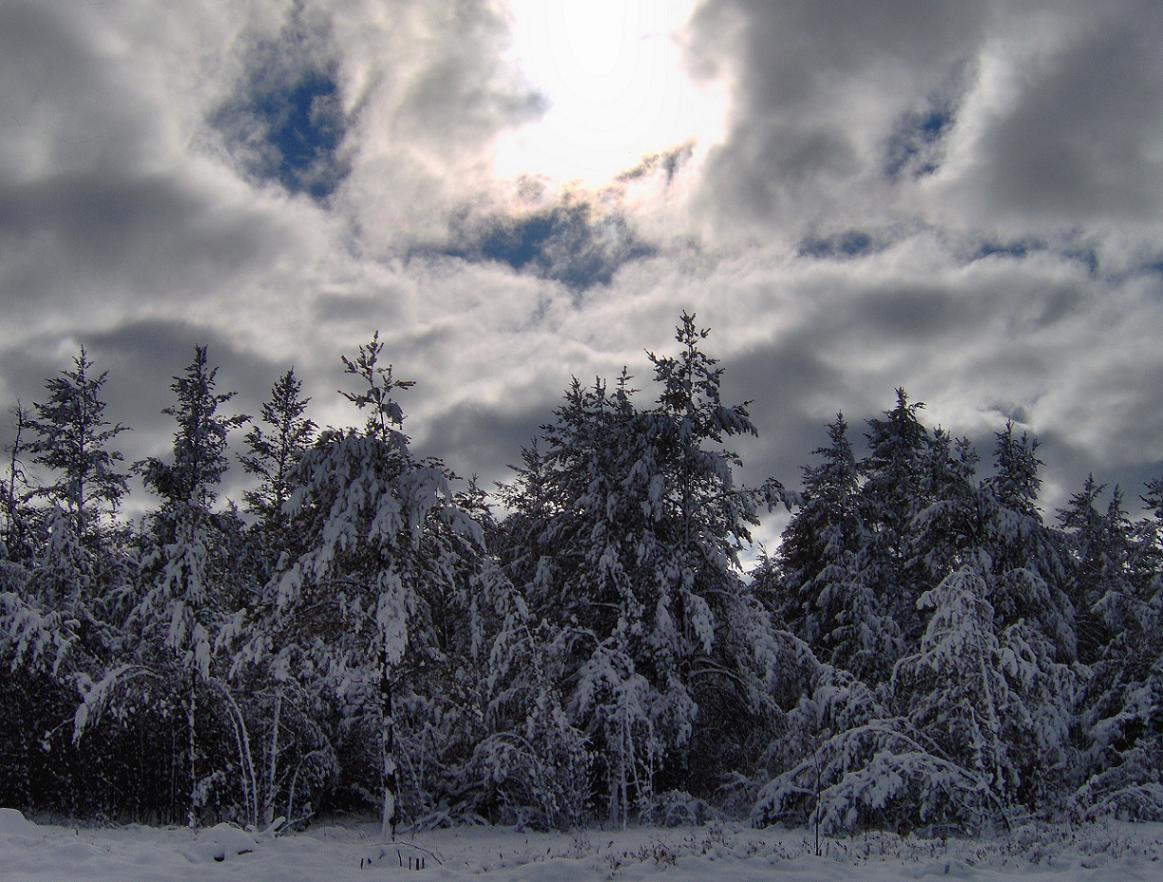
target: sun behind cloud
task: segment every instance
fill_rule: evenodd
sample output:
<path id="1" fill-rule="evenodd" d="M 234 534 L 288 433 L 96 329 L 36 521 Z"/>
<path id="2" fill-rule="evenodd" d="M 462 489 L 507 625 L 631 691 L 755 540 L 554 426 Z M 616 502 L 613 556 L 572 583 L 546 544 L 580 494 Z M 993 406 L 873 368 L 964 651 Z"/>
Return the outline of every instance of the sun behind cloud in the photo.
<path id="1" fill-rule="evenodd" d="M 726 111 L 725 90 L 693 80 L 684 66 L 681 34 L 695 4 L 689 0 L 594 0 L 584 3 L 546 3 L 535 0 L 510 0 L 511 60 L 529 84 L 545 98 L 548 110 L 537 120 L 503 135 L 497 146 L 495 170 L 502 178 L 537 175 L 557 184 L 574 183 L 597 189 L 640 161 L 641 157 L 692 141 L 700 153 L 724 136 Z"/>

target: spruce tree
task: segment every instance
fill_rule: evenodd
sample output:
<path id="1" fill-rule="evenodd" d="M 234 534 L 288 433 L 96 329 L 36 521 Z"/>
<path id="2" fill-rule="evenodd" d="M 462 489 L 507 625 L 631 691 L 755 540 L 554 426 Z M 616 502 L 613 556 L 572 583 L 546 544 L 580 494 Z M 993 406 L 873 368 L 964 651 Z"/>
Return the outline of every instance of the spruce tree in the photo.
<path id="1" fill-rule="evenodd" d="M 30 494 L 23 456 L 27 449 L 27 441 L 25 434 L 29 425 L 29 414 L 19 401 L 11 408 L 14 424 L 14 440 L 4 449 L 7 456 L 7 474 L 1 491 L 5 520 L 3 540 L 0 544 L 0 553 L 8 560 L 16 562 L 31 562 L 34 556 L 32 533 L 28 508 L 25 504 Z"/>
<path id="2" fill-rule="evenodd" d="M 234 392 L 217 392 L 217 368 L 209 366 L 206 347 L 198 345 L 183 375 L 175 377 L 171 387 L 178 400 L 162 411 L 177 421 L 170 460 L 151 458 L 138 465 L 146 486 L 162 498 L 161 508 L 152 518 L 142 565 L 146 589 L 129 620 L 141 638 L 136 655 L 143 670 L 162 671 L 162 677 L 181 697 L 185 716 L 188 787 L 186 818 L 190 827 L 197 826 L 210 776 L 200 777 L 202 752 L 198 740 L 198 697 L 210 680 L 216 633 L 229 607 L 229 565 L 223 554 L 222 523 L 212 508 L 220 479 L 228 467 L 227 448 L 229 432 L 246 422 L 247 416 L 222 414 L 219 409 L 234 397 Z"/>
<path id="3" fill-rule="evenodd" d="M 736 486 L 733 473 L 740 460 L 722 445 L 732 435 L 755 432 L 745 405 L 723 405 L 720 396 L 722 370 L 701 348 L 707 334 L 685 313 L 676 331 L 677 356 L 650 356 L 661 393 L 655 408 L 638 410 L 625 372 L 612 392 L 601 381 L 586 389 L 575 379 L 553 424 L 546 426 L 505 499 L 512 510 L 505 549 L 513 582 L 527 595 L 533 616 L 549 623 L 549 654 L 559 682 L 568 684 L 567 710 L 592 743 L 596 789 L 605 796 L 610 821 L 625 823 L 633 810 L 649 817 L 661 789 L 681 787 L 708 792 L 722 771 L 753 763 L 754 745 L 765 743 L 763 729 L 769 702 L 768 675 L 775 672 L 773 633 L 766 613 L 739 571 L 738 554 L 748 541 L 759 503 L 779 492 L 773 483 L 763 491 Z M 699 720 L 731 720 L 732 729 L 713 740 Z"/>
<path id="4" fill-rule="evenodd" d="M 55 480 L 39 488 L 37 493 L 59 506 L 73 518 L 73 533 L 87 542 L 99 533 L 101 515 L 115 513 L 127 491 L 127 474 L 118 469 L 122 454 L 110 448 L 110 443 L 127 428 L 104 419 L 105 402 L 101 399 L 108 372 L 93 375 L 92 364 L 83 348 L 73 360 L 73 367 L 46 382 L 47 399 L 33 404 L 35 416 L 27 425 L 36 436 L 29 446 L 34 462 L 55 473 Z"/>
<path id="5" fill-rule="evenodd" d="M 1096 503 L 1102 488 L 1090 476 L 1060 515 L 1072 553 L 1071 572 L 1076 602 L 1088 604 L 1078 615 L 1083 625 L 1080 652 L 1089 665 L 1078 712 L 1083 744 L 1082 776 L 1072 805 L 1083 816 L 1112 814 L 1124 817 L 1153 820 L 1163 818 L 1163 718 L 1158 710 L 1163 704 L 1163 602 L 1158 567 L 1158 523 L 1133 523 L 1123 509 L 1121 492 L 1116 486 L 1104 511 Z"/>
<path id="6" fill-rule="evenodd" d="M 842 414 L 828 426 L 829 446 L 813 451 L 823 461 L 804 470 L 801 502 L 784 532 L 779 552 L 780 616 L 785 626 L 807 642 L 821 658 L 874 683 L 884 677 L 883 663 L 900 643 L 900 630 L 884 610 L 870 583 L 869 548 L 871 537 L 860 514 L 860 475 Z"/>
<path id="7" fill-rule="evenodd" d="M 299 459 L 312 443 L 316 428 L 315 423 L 303 415 L 311 399 L 302 397 L 302 385 L 292 367 L 272 386 L 269 399 L 260 406 L 261 424 L 255 424 L 245 438 L 248 452 L 240 457 L 245 470 L 259 479 L 259 486 L 243 494 L 248 510 L 270 529 L 287 524 L 284 506 L 291 496 L 293 471 Z M 270 428 L 264 431 L 263 424 Z"/>
<path id="8" fill-rule="evenodd" d="M 304 550 L 278 578 L 279 641 L 304 668 L 317 672 L 311 688 L 330 688 L 346 704 L 347 725 L 373 736 L 376 774 L 384 835 L 393 835 L 402 817 L 403 755 L 401 717 L 416 691 L 416 669 L 439 663 L 442 656 L 434 610 L 461 589 L 463 572 L 479 554 L 482 530 L 454 499 L 447 470 L 438 461 L 418 461 L 410 451 L 397 394 L 414 384 L 394 378 L 391 366 L 381 364 L 383 346 L 377 334 L 351 358 L 343 357 L 345 372 L 355 380 L 354 389 L 340 393 L 368 415 L 363 430 L 327 430 L 299 462 L 289 509 Z"/>
<path id="9" fill-rule="evenodd" d="M 927 587 L 928 574 L 916 554 L 914 519 L 928 504 L 923 490 L 930 437 L 917 416 L 924 403 L 910 403 L 904 389 L 897 388 L 895 407 L 880 418 L 869 419 L 867 433 L 869 453 L 859 464 L 866 480 L 861 489 L 861 518 L 870 535 L 867 551 L 870 583 L 881 608 L 895 623 L 901 635 L 882 660 L 881 676 L 885 676 L 895 660 L 918 645 L 924 624 L 916 608 L 916 600 Z"/>

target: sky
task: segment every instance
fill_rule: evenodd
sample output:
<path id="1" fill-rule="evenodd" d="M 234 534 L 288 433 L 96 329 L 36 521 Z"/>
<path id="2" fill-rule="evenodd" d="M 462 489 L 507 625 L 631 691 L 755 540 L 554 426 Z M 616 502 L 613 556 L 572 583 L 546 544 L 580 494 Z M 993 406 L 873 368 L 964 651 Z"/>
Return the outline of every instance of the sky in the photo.
<path id="1" fill-rule="evenodd" d="M 505 478 L 575 375 L 585 383 L 630 369 L 645 407 L 654 397 L 647 351 L 669 354 L 679 313 L 694 312 L 723 368 L 726 400 L 748 400 L 760 435 L 736 443 L 750 484 L 774 475 L 792 488 L 839 410 L 860 443 L 866 420 L 893 406 L 896 386 L 925 404 L 924 421 L 975 440 L 987 469 L 994 435 L 1009 420 L 1040 439 L 1046 512 L 1064 503 L 1088 474 L 1123 486 L 1132 508 L 1145 480 L 1163 475 L 1163 5 L 1153 1 L 942 2 L 611 0 L 576 2 L 429 0 L 257 0 L 171 4 L 126 0 L 0 0 L 0 441 L 11 442 L 11 405 L 43 400 L 43 384 L 84 347 L 106 380 L 107 416 L 134 428 L 118 439 L 128 461 L 166 453 L 172 432 L 169 385 L 202 343 L 239 412 L 255 414 L 276 378 L 293 365 L 319 424 L 355 425 L 360 419 L 335 392 L 345 384 L 339 359 L 379 331 L 397 376 L 417 381 L 402 399 L 414 447 L 489 485 Z M 758 538 L 774 542 L 780 519 L 767 518 Z"/>

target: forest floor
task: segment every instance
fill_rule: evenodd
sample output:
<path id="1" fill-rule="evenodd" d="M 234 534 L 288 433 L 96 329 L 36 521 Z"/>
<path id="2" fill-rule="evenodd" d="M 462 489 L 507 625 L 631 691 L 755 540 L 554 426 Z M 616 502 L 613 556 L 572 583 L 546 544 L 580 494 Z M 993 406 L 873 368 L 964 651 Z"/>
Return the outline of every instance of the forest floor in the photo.
<path id="1" fill-rule="evenodd" d="M 464 827 L 401 836 L 386 844 L 374 823 L 352 819 L 316 823 L 304 832 L 276 837 L 255 836 L 225 824 L 192 833 L 184 828 L 70 826 L 31 822 L 14 810 L 0 808 L 0 881 L 83 880 L 87 882 L 170 882 L 174 880 L 262 880 L 329 882 L 381 880 L 522 880 L 526 882 L 579 882 L 583 880 L 644 880 L 737 882 L 760 879 L 793 882 L 859 880 L 866 882 L 948 876 L 959 879 L 1073 882 L 1077 880 L 1163 880 L 1163 824 L 1102 823 L 1078 827 L 1033 825 L 1002 836 L 980 839 L 930 839 L 875 833 L 840 839 L 821 839 L 819 857 L 810 830 L 756 829 L 729 823 L 670 828 L 641 827 L 614 831 L 595 829 L 553 834 L 526 833 L 504 828 Z"/>

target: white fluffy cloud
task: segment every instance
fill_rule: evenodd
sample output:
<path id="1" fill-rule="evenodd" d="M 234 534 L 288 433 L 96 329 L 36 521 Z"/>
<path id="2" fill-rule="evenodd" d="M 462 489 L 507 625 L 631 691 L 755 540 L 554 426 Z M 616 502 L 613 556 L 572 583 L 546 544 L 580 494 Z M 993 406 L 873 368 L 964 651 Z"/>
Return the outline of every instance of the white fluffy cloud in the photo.
<path id="1" fill-rule="evenodd" d="M 927 418 L 980 441 L 987 461 L 992 433 L 1011 417 L 1044 438 L 1049 505 L 1060 503 L 1088 471 L 1129 485 L 1163 471 L 1163 421 L 1153 404 L 1163 371 L 1163 247 L 1162 14 L 1156 4 L 706 2 L 675 37 L 673 76 L 693 95 L 722 94 L 727 115 L 680 145 L 670 118 L 651 159 L 625 156 L 626 175 L 603 188 L 497 177 L 497 149 L 548 119 L 554 96 L 514 57 L 514 11 L 500 2 L 268 2 L 167 6 L 122 1 L 65 5 L 9 0 L 0 12 L 0 405 L 32 400 L 81 343 L 109 374 L 110 412 L 137 430 L 125 439 L 130 458 L 165 448 L 169 377 L 184 368 L 194 343 L 207 342 L 242 410 L 253 412 L 276 376 L 294 363 L 324 423 L 354 420 L 334 391 L 342 381 L 337 357 L 380 330 L 399 374 L 420 381 L 405 401 L 410 433 L 461 472 L 499 480 L 570 380 L 630 370 L 651 397 L 645 349 L 665 352 L 679 311 L 696 311 L 727 371 L 728 394 L 750 400 L 762 437 L 743 443 L 750 481 L 774 474 L 792 485 L 835 410 L 843 409 L 858 434 L 864 419 L 891 405 L 896 385 L 927 402 Z M 608 43 L 598 27 L 584 30 L 596 54 Z"/>

